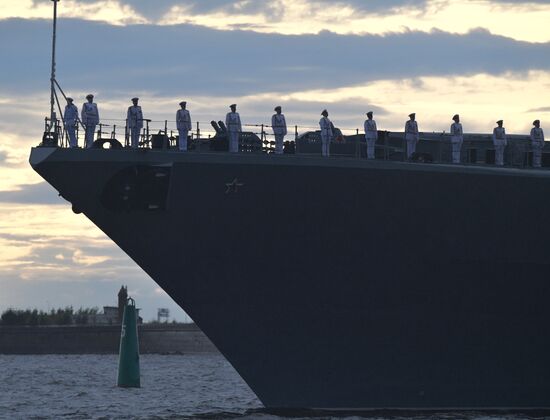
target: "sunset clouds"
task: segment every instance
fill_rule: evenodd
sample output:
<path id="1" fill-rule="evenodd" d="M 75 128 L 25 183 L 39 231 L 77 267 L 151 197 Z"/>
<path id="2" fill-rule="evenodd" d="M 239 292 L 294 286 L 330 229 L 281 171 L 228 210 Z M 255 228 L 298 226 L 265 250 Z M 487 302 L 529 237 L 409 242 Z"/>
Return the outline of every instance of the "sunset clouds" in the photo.
<path id="1" fill-rule="evenodd" d="M 365 111 L 374 109 L 379 128 L 400 131 L 408 113 L 415 111 L 422 131 L 448 131 L 452 114 L 460 112 L 465 132 L 490 132 L 496 119 L 504 119 L 509 133 L 527 133 L 533 119 L 540 118 L 543 128 L 550 130 L 550 4 L 546 1 L 508 1 L 316 0 L 244 1 L 106 0 L 96 1 L 62 0 L 59 4 L 57 79 L 79 108 L 88 92 L 95 93 L 103 120 L 122 120 L 130 98 L 139 95 L 145 116 L 158 121 L 173 120 L 179 100 L 186 99 L 194 121 L 207 125 L 210 120 L 223 118 L 230 103 L 237 102 L 243 123 L 267 123 L 275 104 L 282 104 L 289 125 L 315 126 L 322 108 L 328 108 L 336 125 L 352 131 L 362 126 Z M 9 307 L 100 306 L 112 303 L 120 284 L 127 284 L 148 319 L 155 317 L 157 307 L 169 307 L 180 320 L 184 315 L 157 285 L 84 216 L 73 214 L 69 205 L 28 166 L 29 148 L 41 142 L 44 118 L 49 109 L 49 84 L 52 2 L 48 0 L 23 0 L 0 3 L 0 132 L 0 287 L 7 292 L 0 294 L 0 311 Z"/>
<path id="2" fill-rule="evenodd" d="M 494 34 L 532 42 L 546 42 L 550 40 L 548 33 L 545 29 L 550 18 L 549 3 L 543 0 L 521 1 L 449 0 L 393 0 L 389 1 L 373 0 L 281 0 L 274 2 L 259 0 L 207 0 L 182 1 L 174 0 L 85 0 L 64 0 L 60 5 L 60 17 L 106 22 L 115 25 L 148 24 L 157 25 L 192 24 L 219 29 L 241 29 L 272 33 L 291 34 L 319 33 L 324 30 L 342 34 L 385 34 L 393 32 L 403 33 L 409 30 L 429 31 L 435 29 L 456 33 L 466 33 L 475 28 L 484 28 Z M 51 18 L 51 0 L 20 0 L 0 6 L 0 18 Z"/>

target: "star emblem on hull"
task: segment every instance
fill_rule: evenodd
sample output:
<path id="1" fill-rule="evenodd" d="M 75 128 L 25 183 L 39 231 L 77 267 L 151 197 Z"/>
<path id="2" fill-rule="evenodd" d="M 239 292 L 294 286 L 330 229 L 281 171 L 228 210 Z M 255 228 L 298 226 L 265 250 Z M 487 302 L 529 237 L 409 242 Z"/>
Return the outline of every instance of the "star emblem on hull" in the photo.
<path id="1" fill-rule="evenodd" d="M 238 188 L 244 186 L 244 183 L 239 182 L 238 178 L 234 178 L 232 182 L 224 184 L 226 185 L 226 189 L 225 194 L 235 193 L 238 192 Z"/>

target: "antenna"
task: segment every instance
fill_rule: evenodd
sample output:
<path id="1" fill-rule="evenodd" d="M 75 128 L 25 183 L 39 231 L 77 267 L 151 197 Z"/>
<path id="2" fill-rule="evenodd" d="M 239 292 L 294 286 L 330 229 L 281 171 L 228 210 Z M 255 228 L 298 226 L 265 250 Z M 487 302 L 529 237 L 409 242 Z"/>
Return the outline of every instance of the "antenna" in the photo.
<path id="1" fill-rule="evenodd" d="M 51 75 L 50 80 L 51 86 L 50 109 L 50 129 L 55 126 L 56 116 L 54 108 L 55 94 L 55 68 L 56 64 L 55 60 L 56 44 L 56 36 L 57 14 L 57 4 L 59 0 L 50 0 L 54 2 L 53 13 L 53 24 L 52 47 L 52 52 Z"/>

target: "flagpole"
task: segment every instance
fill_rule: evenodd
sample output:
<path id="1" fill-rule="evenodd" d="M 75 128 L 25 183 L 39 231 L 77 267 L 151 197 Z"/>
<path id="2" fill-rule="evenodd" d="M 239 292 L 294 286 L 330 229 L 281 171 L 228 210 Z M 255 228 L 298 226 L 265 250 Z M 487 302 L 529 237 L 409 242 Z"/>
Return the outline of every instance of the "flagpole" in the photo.
<path id="1" fill-rule="evenodd" d="M 51 86 L 50 107 L 50 129 L 54 128 L 56 121 L 56 116 L 54 108 L 54 104 L 55 94 L 54 90 L 55 88 L 55 70 L 56 64 L 55 60 L 56 44 L 56 36 L 57 14 L 57 4 L 59 0 L 50 0 L 54 2 L 53 13 L 53 25 L 52 48 L 51 76 L 50 79 Z"/>

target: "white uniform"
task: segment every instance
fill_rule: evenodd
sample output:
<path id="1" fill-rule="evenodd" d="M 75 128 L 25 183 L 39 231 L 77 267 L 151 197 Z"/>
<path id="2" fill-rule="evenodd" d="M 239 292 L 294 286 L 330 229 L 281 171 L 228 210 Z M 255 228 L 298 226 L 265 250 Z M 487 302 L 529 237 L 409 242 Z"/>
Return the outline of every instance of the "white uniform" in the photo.
<path id="1" fill-rule="evenodd" d="M 530 134 L 531 142 L 531 146 L 533 154 L 533 167 L 541 167 L 541 162 L 542 152 L 544 145 L 544 134 L 542 128 L 538 127 L 532 127 Z"/>
<path id="2" fill-rule="evenodd" d="M 64 112 L 64 117 L 65 129 L 68 135 L 69 139 L 69 143 L 70 147 L 77 147 L 78 143 L 75 132 L 75 128 L 77 123 L 78 117 L 78 109 L 73 103 L 66 105 Z"/>
<path id="3" fill-rule="evenodd" d="M 463 131 L 461 123 L 455 121 L 450 127 L 451 138 L 452 154 L 452 163 L 460 163 L 461 152 L 461 148 L 463 143 Z"/>
<path id="4" fill-rule="evenodd" d="M 130 131 L 131 137 L 131 146 L 134 148 L 138 148 L 139 142 L 139 138 L 140 132 L 143 127 L 143 116 L 141 106 L 131 106 L 128 108 L 127 117 L 127 127 Z"/>
<path id="5" fill-rule="evenodd" d="M 82 123 L 85 128 L 85 147 L 90 148 L 92 146 L 94 139 L 95 128 L 98 123 L 99 125 L 99 116 L 97 104 L 92 102 L 92 103 L 87 102 L 82 105 L 81 116 Z"/>
<path id="6" fill-rule="evenodd" d="M 320 120 L 319 123 L 321 131 L 322 152 L 322 156 L 328 157 L 330 154 L 330 142 L 332 138 L 333 134 L 332 129 L 332 124 L 328 117 L 323 116 Z"/>
<path id="7" fill-rule="evenodd" d="M 367 145 L 367 159 L 375 159 L 375 144 L 378 137 L 377 128 L 375 120 L 366 119 L 364 123 L 365 137 Z"/>
<path id="8" fill-rule="evenodd" d="M 276 145 L 275 154 L 283 154 L 283 149 L 284 137 L 287 133 L 287 127 L 285 118 L 284 114 L 277 114 L 277 113 L 272 116 L 271 124 L 275 138 Z"/>
<path id="9" fill-rule="evenodd" d="M 405 127 L 405 139 L 407 143 L 407 158 L 410 158 L 415 151 L 416 150 L 416 146 L 419 140 L 418 123 L 414 120 L 407 120 Z"/>
<path id="10" fill-rule="evenodd" d="M 187 143 L 188 133 L 192 128 L 191 118 L 188 110 L 184 109 L 178 109 L 176 116 L 176 122 L 179 135 L 179 147 L 180 151 L 187 151 Z"/>
<path id="11" fill-rule="evenodd" d="M 229 151 L 236 154 L 239 150 L 239 134 L 242 130 L 241 122 L 239 114 L 236 112 L 229 112 L 226 116 L 226 126 L 228 131 L 229 141 Z"/>
<path id="12" fill-rule="evenodd" d="M 504 162 L 504 150 L 507 143 L 505 129 L 504 127 L 495 127 L 493 131 L 493 142 L 495 149 L 495 164 L 499 166 L 503 166 Z"/>

